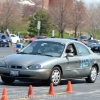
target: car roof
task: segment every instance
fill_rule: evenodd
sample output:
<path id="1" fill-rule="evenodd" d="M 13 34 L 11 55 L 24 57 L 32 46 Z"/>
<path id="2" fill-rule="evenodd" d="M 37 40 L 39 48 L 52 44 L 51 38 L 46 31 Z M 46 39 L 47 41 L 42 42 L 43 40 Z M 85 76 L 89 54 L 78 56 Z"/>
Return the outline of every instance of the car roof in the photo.
<path id="1" fill-rule="evenodd" d="M 68 39 L 56 38 L 45 38 L 47 39 L 36 40 L 39 41 L 47 41 L 56 42 L 67 43 L 72 42 L 76 42 L 81 43 L 75 40 Z"/>

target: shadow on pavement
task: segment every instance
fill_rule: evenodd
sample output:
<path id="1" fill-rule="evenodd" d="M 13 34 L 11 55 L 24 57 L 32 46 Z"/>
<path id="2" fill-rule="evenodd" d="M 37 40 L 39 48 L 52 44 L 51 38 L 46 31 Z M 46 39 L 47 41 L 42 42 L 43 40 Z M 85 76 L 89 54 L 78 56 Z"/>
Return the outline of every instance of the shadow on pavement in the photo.
<path id="1" fill-rule="evenodd" d="M 42 87 L 43 86 L 48 87 L 49 85 L 49 83 L 45 82 L 38 81 L 32 82 L 25 82 L 19 81 L 15 81 L 15 82 L 11 84 L 7 84 L 2 82 L 0 82 L 0 85 L 15 86 L 22 86 L 20 87 L 24 86 L 28 86 L 31 85 L 37 87 Z M 87 82 L 83 79 L 81 80 L 73 79 L 69 79 L 71 80 L 62 80 L 60 84 L 58 85 L 60 86 L 65 85 L 69 82 L 67 81 L 71 81 L 72 84 L 83 84 Z"/>

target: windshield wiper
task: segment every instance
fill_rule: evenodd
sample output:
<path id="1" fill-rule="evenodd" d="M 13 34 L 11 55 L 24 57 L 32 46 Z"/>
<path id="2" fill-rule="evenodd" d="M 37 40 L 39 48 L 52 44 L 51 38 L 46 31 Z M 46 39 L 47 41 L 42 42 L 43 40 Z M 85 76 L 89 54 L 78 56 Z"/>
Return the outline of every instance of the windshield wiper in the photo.
<path id="1" fill-rule="evenodd" d="M 29 53 L 22 52 L 18 52 L 18 54 L 27 54 Z"/>
<path id="2" fill-rule="evenodd" d="M 41 55 L 41 53 L 34 52 L 32 53 L 28 53 L 30 54 L 37 55 Z"/>
<path id="3" fill-rule="evenodd" d="M 42 53 L 35 52 L 30 54 L 36 55 L 40 55 L 53 57 L 54 56 Z"/>
<path id="4" fill-rule="evenodd" d="M 53 57 L 52 55 L 45 54 L 36 52 L 30 53 L 20 52 L 17 54 L 27 54 L 38 55 L 48 56 Z"/>
<path id="5" fill-rule="evenodd" d="M 44 54 L 41 55 L 53 57 L 52 55 Z"/>

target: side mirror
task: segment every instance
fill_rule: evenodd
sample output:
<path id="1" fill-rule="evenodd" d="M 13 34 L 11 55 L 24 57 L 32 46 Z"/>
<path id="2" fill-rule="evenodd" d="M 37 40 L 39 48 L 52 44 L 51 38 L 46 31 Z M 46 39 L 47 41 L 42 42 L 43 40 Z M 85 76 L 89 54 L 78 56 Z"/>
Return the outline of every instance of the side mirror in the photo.
<path id="1" fill-rule="evenodd" d="M 67 57 L 73 57 L 75 55 L 72 53 L 67 53 Z"/>

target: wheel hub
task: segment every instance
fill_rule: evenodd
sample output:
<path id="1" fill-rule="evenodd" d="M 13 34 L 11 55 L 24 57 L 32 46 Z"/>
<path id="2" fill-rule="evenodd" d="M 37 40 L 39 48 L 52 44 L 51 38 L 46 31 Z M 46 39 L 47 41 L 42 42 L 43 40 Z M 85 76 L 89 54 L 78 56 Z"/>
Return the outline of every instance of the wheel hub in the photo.
<path id="1" fill-rule="evenodd" d="M 95 80 L 97 75 L 96 69 L 94 67 L 91 72 L 91 76 L 92 80 Z"/>
<path id="2" fill-rule="evenodd" d="M 52 74 L 52 79 L 53 83 L 58 83 L 60 79 L 60 72 L 58 70 L 54 70 Z"/>

